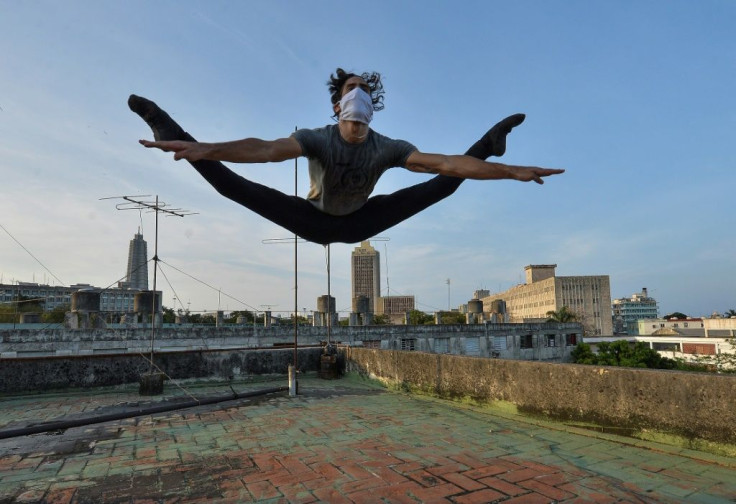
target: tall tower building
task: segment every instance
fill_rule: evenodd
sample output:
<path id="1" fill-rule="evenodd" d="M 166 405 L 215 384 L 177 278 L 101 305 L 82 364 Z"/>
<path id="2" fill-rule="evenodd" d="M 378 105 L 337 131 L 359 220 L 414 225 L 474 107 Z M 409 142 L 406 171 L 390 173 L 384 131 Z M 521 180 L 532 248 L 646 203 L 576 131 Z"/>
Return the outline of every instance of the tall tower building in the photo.
<path id="1" fill-rule="evenodd" d="M 148 273 L 147 244 L 139 230 L 130 242 L 126 278 L 125 282 L 121 282 L 119 286 L 122 287 L 137 290 L 148 290 Z"/>
<path id="2" fill-rule="evenodd" d="M 355 248 L 351 255 L 351 272 L 352 294 L 353 300 L 357 296 L 366 296 L 369 300 L 369 305 L 375 314 L 383 311 L 379 309 L 380 291 L 380 254 L 371 246 L 369 241 L 363 241 L 360 246 Z"/>

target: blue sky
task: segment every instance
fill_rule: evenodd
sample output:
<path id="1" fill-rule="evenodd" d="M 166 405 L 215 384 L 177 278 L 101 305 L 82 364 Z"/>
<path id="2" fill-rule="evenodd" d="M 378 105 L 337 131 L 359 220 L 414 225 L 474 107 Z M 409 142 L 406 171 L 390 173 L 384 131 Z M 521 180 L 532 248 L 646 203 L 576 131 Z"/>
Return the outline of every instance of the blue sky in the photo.
<path id="1" fill-rule="evenodd" d="M 390 240 L 373 243 L 382 254 L 382 288 L 388 277 L 392 294 L 415 294 L 419 309 L 431 311 L 449 306 L 457 307 L 481 287 L 497 292 L 524 281 L 524 265 L 555 263 L 558 275 L 610 275 L 612 298 L 628 296 L 647 286 L 663 314 L 678 310 L 694 316 L 736 308 L 735 160 L 732 137 L 736 127 L 736 3 L 730 0 L 673 1 L 380 1 L 360 4 L 328 1 L 157 1 L 0 1 L 0 168 L 2 176 L 0 224 L 42 263 L 43 267 L 0 228 L 0 274 L 3 280 L 110 286 L 125 274 L 128 243 L 140 224 L 153 252 L 154 221 L 152 215 L 117 211 L 107 196 L 149 194 L 199 215 L 160 221 L 159 257 L 216 289 L 209 288 L 163 265 L 164 304 L 171 307 L 174 295 L 192 310 L 294 309 L 293 247 L 262 240 L 290 237 L 287 232 L 217 194 L 190 166 L 139 146 L 136 140 L 152 136 L 143 122 L 126 108 L 127 96 L 132 92 L 155 100 L 197 138 L 211 142 L 252 136 L 269 139 L 287 136 L 297 127 L 318 127 L 332 122 L 326 80 L 338 65 L 354 71 L 376 70 L 384 74 L 386 109 L 374 115 L 373 128 L 389 137 L 407 139 L 426 152 L 461 153 L 499 118 L 521 111 L 528 120 L 511 134 L 503 162 L 567 169 L 541 186 L 510 181 L 466 181 L 453 196 L 381 235 Z M 306 243 L 300 247 L 298 306 L 311 311 L 327 288 L 324 247 Z M 350 310 L 350 253 L 354 245 L 332 245 L 331 289 L 340 310 Z M 294 163 L 234 167 L 239 174 L 291 194 L 294 190 Z M 383 176 L 375 192 L 388 193 L 427 177 L 396 168 Z M 305 160 L 299 160 L 298 191 L 303 196 L 308 188 Z"/>

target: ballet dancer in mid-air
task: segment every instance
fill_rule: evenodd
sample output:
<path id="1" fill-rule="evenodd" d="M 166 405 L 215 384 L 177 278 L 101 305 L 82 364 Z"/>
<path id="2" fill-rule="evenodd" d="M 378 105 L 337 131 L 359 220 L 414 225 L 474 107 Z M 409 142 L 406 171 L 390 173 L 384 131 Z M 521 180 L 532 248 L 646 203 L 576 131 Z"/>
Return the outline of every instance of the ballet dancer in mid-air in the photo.
<path id="1" fill-rule="evenodd" d="M 504 155 L 506 148 L 506 135 L 526 118 L 522 113 L 509 116 L 494 126 L 463 155 L 430 154 L 421 152 L 409 142 L 387 138 L 368 127 L 374 111 L 383 110 L 383 87 L 379 73 L 353 74 L 338 68 L 328 82 L 334 114 L 338 122 L 318 129 L 300 129 L 287 138 L 268 141 L 254 138 L 218 143 L 199 143 L 152 101 L 132 94 L 128 101 L 129 107 L 146 121 L 153 131 L 155 141 L 139 140 L 143 146 L 174 153 L 174 160 L 186 159 L 221 194 L 309 241 L 325 245 L 334 242 L 355 243 L 368 239 L 410 217 L 452 194 L 465 179 L 489 180 L 508 179 L 543 184 L 543 177 L 563 173 L 565 170 L 516 166 L 484 161 L 487 157 Z M 310 190 L 306 199 L 284 193 L 241 177 L 223 165 L 221 161 L 240 163 L 279 162 L 304 156 L 309 160 Z M 370 196 L 381 174 L 390 167 L 402 167 L 415 172 L 438 174 L 430 180 L 384 195 Z"/>

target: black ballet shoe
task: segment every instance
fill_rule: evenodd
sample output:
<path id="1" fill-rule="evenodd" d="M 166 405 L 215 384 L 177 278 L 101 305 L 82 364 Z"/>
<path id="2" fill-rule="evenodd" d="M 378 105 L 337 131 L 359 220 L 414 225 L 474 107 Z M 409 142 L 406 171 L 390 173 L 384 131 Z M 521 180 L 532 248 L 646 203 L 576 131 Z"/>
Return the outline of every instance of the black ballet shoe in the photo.
<path id="1" fill-rule="evenodd" d="M 188 136 L 184 130 L 164 111 L 153 102 L 145 98 L 135 95 L 130 95 L 128 102 L 129 108 L 143 119 L 149 126 L 152 130 L 156 141 L 165 140 L 186 140 Z"/>
<path id="2" fill-rule="evenodd" d="M 510 116 L 500 121 L 495 125 L 482 137 L 481 141 L 485 146 L 489 152 L 488 156 L 495 156 L 500 157 L 506 152 L 506 137 L 511 131 L 515 127 L 521 124 L 525 119 L 525 114 L 518 113 Z"/>

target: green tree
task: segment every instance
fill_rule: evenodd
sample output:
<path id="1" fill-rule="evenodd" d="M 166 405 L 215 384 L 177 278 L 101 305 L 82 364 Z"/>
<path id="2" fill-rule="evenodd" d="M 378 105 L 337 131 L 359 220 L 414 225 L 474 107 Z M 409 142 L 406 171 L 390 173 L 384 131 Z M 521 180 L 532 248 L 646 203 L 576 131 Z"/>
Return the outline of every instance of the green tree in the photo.
<path id="1" fill-rule="evenodd" d="M 296 320 L 298 325 L 309 325 L 309 320 L 307 317 L 300 315 L 296 314 Z M 289 318 L 289 325 L 293 326 L 295 317 L 292 313 Z"/>
<path id="2" fill-rule="evenodd" d="M 255 317 L 253 312 L 248 310 L 244 310 L 240 311 L 234 311 L 230 313 L 228 317 L 225 318 L 225 322 L 233 324 L 237 323 L 238 317 L 243 317 L 243 322 L 246 324 L 252 324 Z"/>
<path id="3" fill-rule="evenodd" d="M 20 313 L 31 313 L 35 312 L 39 313 L 43 313 L 43 306 L 45 303 L 43 299 L 29 297 L 21 295 L 17 295 L 10 303 L 6 304 L 0 305 L 0 322 L 11 323 L 16 323 L 20 321 Z"/>
<path id="4" fill-rule="evenodd" d="M 17 295 L 12 304 L 14 308 L 13 309 L 19 313 L 38 312 L 42 312 L 46 300 L 39 298 L 33 298 L 21 295 Z"/>
<path id="5" fill-rule="evenodd" d="M 610 342 L 600 342 L 597 347 L 597 351 L 594 364 L 612 366 L 618 366 L 620 362 L 620 357 L 624 346 L 628 348 L 628 342 L 624 340 L 615 341 L 615 346 Z"/>
<path id="6" fill-rule="evenodd" d="M 164 306 L 162 306 L 162 319 L 163 323 L 175 323 L 176 317 L 176 315 L 173 308 L 168 308 Z"/>
<path id="7" fill-rule="evenodd" d="M 723 316 L 726 318 L 736 317 L 736 310 L 734 309 L 730 309 L 725 312 L 724 312 Z"/>
<path id="8" fill-rule="evenodd" d="M 685 319 L 689 318 L 686 314 L 679 312 L 674 312 L 665 316 L 662 318 L 667 319 L 672 319 L 670 318 L 679 319 Z"/>
<path id="9" fill-rule="evenodd" d="M 596 364 L 596 355 L 592 351 L 590 345 L 586 343 L 580 343 L 575 347 L 571 353 L 572 358 L 574 363 L 585 364 Z"/>
<path id="10" fill-rule="evenodd" d="M 42 314 L 42 321 L 46 323 L 64 323 L 66 313 L 71 310 L 70 304 L 63 304 L 57 306 L 51 310 Z"/>
<path id="11" fill-rule="evenodd" d="M 563 323 L 574 322 L 578 321 L 578 315 L 573 312 L 566 306 L 562 306 L 559 310 L 551 310 L 546 313 L 548 318 L 547 322 L 554 322 Z"/>
<path id="12" fill-rule="evenodd" d="M 444 311 L 441 313 L 441 317 L 440 321 L 442 325 L 459 324 L 466 324 L 467 320 L 466 315 L 458 311 L 452 311 L 448 312 Z"/>
<path id="13" fill-rule="evenodd" d="M 598 351 L 595 355 L 585 342 L 577 346 L 572 353 L 573 361 L 577 363 L 611 366 L 664 369 L 673 369 L 677 367 L 676 361 L 661 356 L 657 351 L 652 349 L 644 342 L 637 342 L 632 346 L 625 340 L 619 340 L 612 342 L 602 342 L 598 344 Z"/>
<path id="14" fill-rule="evenodd" d="M 389 325 L 390 323 L 390 319 L 389 315 L 385 314 L 376 314 L 373 318 L 373 325 Z"/>
<path id="15" fill-rule="evenodd" d="M 10 303 L 0 305 L 0 323 L 10 323 L 17 322 L 19 318 L 14 304 Z"/>
<path id="16" fill-rule="evenodd" d="M 426 325 L 434 323 L 434 318 L 430 315 L 416 309 L 409 312 L 409 325 Z"/>

